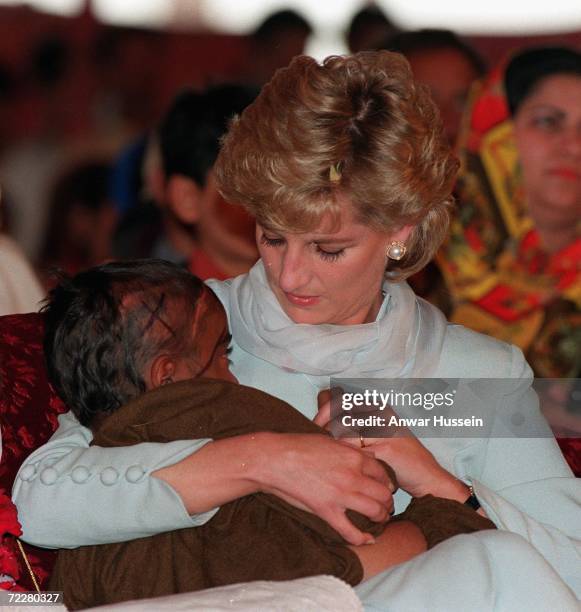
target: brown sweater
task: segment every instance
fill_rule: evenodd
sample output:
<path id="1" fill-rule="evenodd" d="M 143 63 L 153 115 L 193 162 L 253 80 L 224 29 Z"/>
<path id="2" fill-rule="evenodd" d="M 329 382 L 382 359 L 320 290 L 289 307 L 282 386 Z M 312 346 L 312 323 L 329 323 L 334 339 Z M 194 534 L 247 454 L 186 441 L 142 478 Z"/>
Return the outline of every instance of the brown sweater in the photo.
<path id="1" fill-rule="evenodd" d="M 328 524 L 314 515 L 298 509 L 272 495 L 257 493 L 223 505 L 209 522 L 201 526 L 173 531 L 132 541 L 60 551 L 50 588 L 64 591 L 65 604 L 72 609 L 140 598 L 152 597 L 259 579 L 268 580 L 284 580 L 319 574 L 335 575 L 352 584 L 361 582 L 363 571 L 358 558 Z M 144 394 L 107 418 L 95 433 L 93 444 L 100 446 L 126 446 L 144 442 L 166 442 L 180 439 L 209 437 L 219 439 L 259 431 L 320 434 L 325 432 L 286 403 L 255 389 L 218 380 L 198 379 L 165 386 Z M 375 524 L 354 512 L 349 516 L 359 527 L 376 535 L 383 531 L 384 525 Z"/>

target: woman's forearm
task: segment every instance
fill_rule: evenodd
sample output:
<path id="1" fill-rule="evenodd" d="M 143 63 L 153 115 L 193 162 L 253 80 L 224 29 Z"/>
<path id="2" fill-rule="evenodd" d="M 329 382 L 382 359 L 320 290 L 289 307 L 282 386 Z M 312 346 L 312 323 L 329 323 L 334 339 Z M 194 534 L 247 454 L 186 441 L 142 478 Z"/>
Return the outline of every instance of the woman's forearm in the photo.
<path id="1" fill-rule="evenodd" d="M 212 442 L 174 465 L 167 466 L 153 472 L 153 476 L 165 482 L 173 488 L 181 498 L 187 511 L 191 514 L 204 513 L 231 501 L 259 491 L 261 487 L 258 475 L 261 461 L 265 460 L 263 439 L 265 434 L 258 433 L 238 436 Z"/>

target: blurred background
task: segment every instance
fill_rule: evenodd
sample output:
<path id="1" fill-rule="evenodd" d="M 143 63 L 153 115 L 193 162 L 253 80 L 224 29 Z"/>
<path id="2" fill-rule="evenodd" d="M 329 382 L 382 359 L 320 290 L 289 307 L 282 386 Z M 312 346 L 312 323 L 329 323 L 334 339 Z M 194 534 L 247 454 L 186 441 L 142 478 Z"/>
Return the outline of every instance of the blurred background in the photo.
<path id="1" fill-rule="evenodd" d="M 578 0 L 556 0 L 540 3 L 494 0 L 480 3 L 416 0 L 387 0 L 373 4 L 354 0 L 53 0 L 28 1 L 0 0 L 0 140 L 1 232 L 13 237 L 37 270 L 53 260 L 74 271 L 115 255 L 111 239 L 133 196 L 144 185 L 136 186 L 126 170 L 133 146 L 139 147 L 140 139 L 157 125 L 178 91 L 186 85 L 202 89 L 229 81 L 260 87 L 276 70 L 302 51 L 321 58 L 329 54 L 384 46 L 385 40 L 399 32 L 429 27 L 453 30 L 491 66 L 510 49 L 539 42 L 581 46 L 581 5 Z M 447 72 L 446 63 L 429 71 L 437 81 Z M 138 162 L 142 174 L 145 161 Z"/>

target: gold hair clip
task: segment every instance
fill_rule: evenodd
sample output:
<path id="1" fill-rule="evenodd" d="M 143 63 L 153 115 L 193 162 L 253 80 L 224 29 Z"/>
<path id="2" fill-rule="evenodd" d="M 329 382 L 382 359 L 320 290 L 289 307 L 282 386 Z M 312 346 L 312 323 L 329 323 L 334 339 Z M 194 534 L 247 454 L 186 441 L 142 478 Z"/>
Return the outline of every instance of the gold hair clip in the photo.
<path id="1" fill-rule="evenodd" d="M 341 181 L 342 164 L 341 160 L 335 164 L 330 166 L 329 173 L 329 180 L 333 183 L 337 183 Z"/>

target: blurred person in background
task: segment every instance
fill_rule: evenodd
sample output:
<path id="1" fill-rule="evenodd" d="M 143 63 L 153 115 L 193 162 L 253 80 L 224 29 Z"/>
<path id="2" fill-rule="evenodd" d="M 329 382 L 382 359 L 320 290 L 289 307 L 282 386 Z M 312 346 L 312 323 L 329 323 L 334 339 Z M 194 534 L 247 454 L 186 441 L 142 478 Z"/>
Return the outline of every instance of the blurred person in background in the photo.
<path id="1" fill-rule="evenodd" d="M 400 29 L 391 22 L 385 14 L 378 6 L 371 4 L 361 9 L 354 14 L 350 22 L 346 35 L 347 44 L 351 53 L 355 53 L 359 51 L 380 49 L 385 40 L 400 32 Z"/>
<path id="2" fill-rule="evenodd" d="M 250 36 L 250 51 L 248 59 L 248 65 L 242 79 L 243 81 L 260 87 L 269 80 L 277 69 L 288 65 L 292 58 L 303 53 L 308 38 L 312 32 L 312 28 L 308 21 L 298 13 L 292 10 L 286 9 L 273 13 L 264 19 Z"/>
<path id="3" fill-rule="evenodd" d="M 402 53 L 410 63 L 415 78 L 428 86 L 441 114 L 445 131 L 452 146 L 456 141 L 461 120 L 470 88 L 474 81 L 485 73 L 485 63 L 475 49 L 450 30 L 424 29 L 416 31 L 401 32 L 385 41 L 381 48 Z"/>
<path id="4" fill-rule="evenodd" d="M 240 207 L 226 203 L 217 191 L 212 169 L 219 151 L 219 141 L 226 131 L 230 120 L 244 109 L 255 97 L 256 91 L 251 87 L 225 84 L 200 92 L 189 89 L 179 94 L 162 120 L 156 135 L 149 140 L 142 163 L 143 186 L 149 201 L 131 208 L 123 220 L 115 238 L 115 254 L 124 257 L 141 257 L 152 256 L 187 265 L 192 272 L 202 278 L 225 278 L 246 272 L 258 258 L 254 235 L 254 219 Z"/>
<path id="5" fill-rule="evenodd" d="M 3 221 L 1 191 L 0 192 L 0 316 L 11 314 L 25 313 L 38 310 L 40 301 L 44 298 L 44 293 L 32 268 L 18 244 L 12 238 L 2 231 Z"/>
<path id="6" fill-rule="evenodd" d="M 125 27 L 103 27 L 95 39 L 90 52 L 90 67 L 94 80 L 95 89 L 90 110 L 95 129 L 118 138 L 122 134 L 126 139 L 136 135 L 154 125 L 163 111 L 159 106 L 160 96 L 154 94 L 152 80 L 163 74 L 165 66 L 167 34 L 157 31 Z"/>
<path id="7" fill-rule="evenodd" d="M 521 52 L 492 72 L 475 94 L 460 142 L 462 165 L 458 186 L 459 209 L 451 228 L 451 235 L 440 253 L 439 262 L 454 302 L 453 321 L 518 345 L 539 377 L 581 377 L 581 54 L 568 48 L 535 48 Z"/>
<path id="8" fill-rule="evenodd" d="M 55 175 L 64 165 L 66 157 L 65 127 L 71 113 L 66 98 L 67 80 L 71 74 L 72 50 L 65 37 L 54 34 L 40 39 L 30 51 L 25 64 L 24 74 L 20 81 L 18 99 L 13 102 L 16 107 L 14 113 L 19 113 L 25 134 L 3 151 L 0 161 L 0 180 L 11 202 L 10 216 L 12 233 L 30 260 L 34 261 L 38 256 L 48 217 L 48 204 L 47 195 Z"/>
<path id="9" fill-rule="evenodd" d="M 51 193 L 48 226 L 38 262 L 38 266 L 42 276 L 47 276 L 51 268 L 60 268 L 69 274 L 74 274 L 86 268 L 105 262 L 111 255 L 111 241 L 117 218 L 114 208 L 109 198 L 110 165 L 100 160 L 84 162 L 67 170 L 57 181 Z"/>
<path id="10" fill-rule="evenodd" d="M 433 99 L 440 111 L 445 132 L 451 145 L 455 144 L 470 88 L 475 80 L 482 76 L 485 71 L 484 61 L 472 47 L 450 30 L 424 29 L 415 31 L 401 32 L 385 41 L 382 48 L 402 53 L 410 63 L 415 79 L 429 87 Z M 434 262 L 430 262 L 427 266 L 408 280 L 417 294 L 433 303 L 449 315 L 451 307 L 449 295 L 441 274 Z"/>

